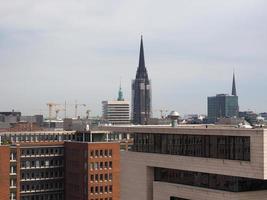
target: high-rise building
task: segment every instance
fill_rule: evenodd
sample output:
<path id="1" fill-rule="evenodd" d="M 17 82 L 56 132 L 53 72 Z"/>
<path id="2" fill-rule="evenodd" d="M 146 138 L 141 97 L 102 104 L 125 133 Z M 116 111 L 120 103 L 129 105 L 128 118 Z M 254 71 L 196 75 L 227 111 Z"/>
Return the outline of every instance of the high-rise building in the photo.
<path id="1" fill-rule="evenodd" d="M 133 123 L 136 124 L 147 124 L 148 121 L 151 116 L 151 86 L 151 81 L 149 80 L 147 70 L 145 66 L 144 50 L 143 45 L 143 40 L 141 35 L 140 53 L 139 58 L 139 63 L 137 71 L 135 80 L 133 80 L 132 85 L 132 111 Z"/>
<path id="2" fill-rule="evenodd" d="M 88 199 L 119 200 L 119 185 L 120 180 L 119 176 L 120 170 L 120 144 L 117 142 L 86 142 L 85 138 L 93 137 L 93 132 L 88 132 L 88 135 L 82 134 L 82 140 L 79 140 L 79 136 L 73 131 L 43 131 L 41 132 L 6 132 L 0 133 L 0 200 L 65 200 L 71 199 L 79 200 Z"/>
<path id="3" fill-rule="evenodd" d="M 209 97 L 208 98 L 208 119 L 209 123 L 214 123 L 218 121 L 218 119 L 222 118 L 237 117 L 238 117 L 239 109 L 237 92 L 236 91 L 235 76 L 233 73 L 232 93 L 231 95 L 225 94 L 219 94 L 215 96 Z"/>
<path id="4" fill-rule="evenodd" d="M 129 151 L 121 152 L 121 200 L 226 200 L 267 200 L 267 164 L 265 161 L 267 157 L 267 129 L 259 129 L 232 128 L 214 125 L 214 126 L 199 125 L 195 126 L 162 127 L 158 126 L 153 127 L 149 126 L 133 126 L 129 127 L 115 126 L 103 127 L 102 130 L 111 131 L 122 134 L 131 134 L 134 139 L 132 148 Z"/>
<path id="5" fill-rule="evenodd" d="M 109 101 L 103 101 L 102 103 L 103 115 L 102 115 L 104 120 L 112 124 L 130 124 L 130 106 L 129 101 L 125 100 L 124 100 L 122 91 L 121 86 L 120 86 L 117 100 Z"/>

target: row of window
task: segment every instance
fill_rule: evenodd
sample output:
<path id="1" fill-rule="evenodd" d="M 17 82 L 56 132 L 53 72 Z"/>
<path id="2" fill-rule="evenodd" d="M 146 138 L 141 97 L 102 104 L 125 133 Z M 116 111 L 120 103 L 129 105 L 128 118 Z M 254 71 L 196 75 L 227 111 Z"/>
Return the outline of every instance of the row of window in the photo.
<path id="1" fill-rule="evenodd" d="M 134 143 L 131 151 L 141 152 L 166 154 L 186 156 L 190 156 L 222 159 L 237 160 L 250 161 L 250 137 L 240 136 L 227 136 L 205 135 L 166 134 L 139 133 L 134 133 Z"/>
<path id="2" fill-rule="evenodd" d="M 199 172 L 188 171 L 172 169 L 160 168 L 154 168 L 154 181 L 166 182 L 170 183 L 187 185 L 206 188 L 211 189 L 227 191 L 234 192 L 240 192 L 260 190 L 267 190 L 267 180 L 261 180 L 248 178 L 229 176 L 216 174 L 212 174 Z"/>
<path id="3" fill-rule="evenodd" d="M 90 165 L 90 170 L 98 170 L 112 168 L 112 161 L 106 161 L 104 162 L 91 162 Z"/>
<path id="4" fill-rule="evenodd" d="M 91 150 L 90 153 L 90 157 L 95 157 L 93 158 L 98 157 L 112 157 L 112 149 L 107 150 L 109 149 L 103 149 L 105 150 L 101 149 L 99 150 Z"/>
<path id="5" fill-rule="evenodd" d="M 105 186 L 99 186 L 91 187 L 90 189 L 90 193 L 93 194 L 97 194 L 101 193 L 99 194 L 104 193 L 112 193 L 112 185 L 107 186 L 107 185 Z"/>
<path id="6" fill-rule="evenodd" d="M 108 197 L 104 198 L 92 198 L 89 200 L 112 200 L 112 197 L 106 198 Z"/>
<path id="7" fill-rule="evenodd" d="M 63 184 L 62 182 L 58 182 L 54 181 L 52 182 L 41 183 L 27 184 L 22 184 L 21 187 L 21 191 L 23 192 L 39 190 L 50 190 L 63 189 Z"/>
<path id="8" fill-rule="evenodd" d="M 62 200 L 64 199 L 64 195 L 59 193 L 60 194 L 42 194 L 27 196 L 23 196 L 22 195 L 21 200 Z"/>
<path id="9" fill-rule="evenodd" d="M 63 159 L 49 159 L 43 160 L 45 159 L 42 159 L 38 160 L 34 160 L 28 161 L 30 160 L 22 161 L 21 162 L 21 168 L 36 168 L 43 167 L 58 166 L 62 166 L 63 164 Z"/>
<path id="10" fill-rule="evenodd" d="M 112 177 L 113 179 L 112 174 L 112 173 L 107 174 L 107 173 L 103 174 L 91 174 L 90 179 L 91 182 L 96 181 L 112 181 Z"/>
<path id="11" fill-rule="evenodd" d="M 51 134 L 42 133 L 38 134 L 27 134 L 9 135 L 3 135 L 3 140 L 9 140 L 13 142 L 22 142 L 39 141 L 60 141 L 69 140 L 73 140 L 75 139 L 75 135 L 74 133 L 72 134 L 65 135 Z"/>
<path id="12" fill-rule="evenodd" d="M 43 155 L 59 154 L 63 154 L 64 153 L 64 149 L 62 148 L 33 148 L 31 149 L 22 149 L 21 152 L 21 156 L 28 156 L 41 155 L 45 156 Z"/>
<path id="13" fill-rule="evenodd" d="M 21 175 L 21 179 L 26 179 L 24 180 L 32 179 L 53 178 L 59 178 L 63 177 L 63 173 L 62 170 L 51 170 L 47 171 L 37 171 L 29 173 L 27 172 L 28 173 L 22 172 Z"/>

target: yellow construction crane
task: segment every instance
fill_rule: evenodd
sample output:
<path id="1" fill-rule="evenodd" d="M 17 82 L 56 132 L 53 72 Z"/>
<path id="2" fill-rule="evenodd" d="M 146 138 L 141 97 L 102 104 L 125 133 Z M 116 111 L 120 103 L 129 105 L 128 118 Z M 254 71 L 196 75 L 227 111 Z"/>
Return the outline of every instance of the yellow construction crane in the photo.
<path id="1" fill-rule="evenodd" d="M 169 111 L 166 109 L 157 109 L 154 111 L 159 111 L 160 112 L 160 116 L 163 120 L 166 116 L 166 113 Z"/>
<path id="2" fill-rule="evenodd" d="M 56 119 L 58 119 L 58 115 L 60 111 L 65 111 L 65 109 L 63 108 L 59 108 L 55 110 L 56 115 Z"/>
<path id="3" fill-rule="evenodd" d="M 81 104 L 77 103 L 77 100 L 75 100 L 75 104 L 70 104 L 65 102 L 65 114 L 66 112 L 67 104 L 69 106 L 73 106 L 74 105 L 75 112 L 75 116 L 73 117 L 77 118 L 78 112 L 78 107 L 84 107 L 88 106 L 85 104 Z"/>
<path id="4" fill-rule="evenodd" d="M 79 107 L 81 106 L 86 107 L 86 104 L 78 104 L 76 100 L 75 102 L 75 118 L 77 118 L 78 108 Z"/>

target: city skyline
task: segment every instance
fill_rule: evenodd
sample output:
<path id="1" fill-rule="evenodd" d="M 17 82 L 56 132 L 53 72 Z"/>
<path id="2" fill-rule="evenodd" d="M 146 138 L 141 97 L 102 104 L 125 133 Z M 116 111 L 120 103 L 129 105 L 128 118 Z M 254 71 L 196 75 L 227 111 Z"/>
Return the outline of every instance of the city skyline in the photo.
<path id="1" fill-rule="evenodd" d="M 267 31 L 266 26 L 267 15 L 264 9 L 267 5 L 266 1 L 245 1 L 237 0 L 232 2 L 214 1 L 208 0 L 200 3 L 195 1 L 171 1 L 168 5 L 155 1 L 145 1 L 141 4 L 137 2 L 128 2 L 115 1 L 111 3 L 93 1 L 89 2 L 82 2 L 69 1 L 63 4 L 50 1 L 36 3 L 29 1 L 25 4 L 16 1 L 11 3 L 2 1 L 0 24 L 0 46 L 1 100 L 0 109 L 8 111 L 12 109 L 19 110 L 26 114 L 32 114 L 39 113 L 41 109 L 45 115 L 48 110 L 45 103 L 52 101 L 63 104 L 65 100 L 72 104 L 76 99 L 80 103 L 87 103 L 93 115 L 101 115 L 101 100 L 115 98 L 121 76 L 122 78 L 122 89 L 127 100 L 131 100 L 131 82 L 138 64 L 139 42 L 140 35 L 144 34 L 146 49 L 146 66 L 152 81 L 153 109 L 155 115 L 157 109 L 177 110 L 180 114 L 199 113 L 206 113 L 206 97 L 221 93 L 231 93 L 232 72 L 235 67 L 236 85 L 238 91 L 240 110 L 253 110 L 264 113 L 267 100 L 267 95 L 263 92 L 267 85 L 265 79 L 267 75 L 266 36 Z"/>

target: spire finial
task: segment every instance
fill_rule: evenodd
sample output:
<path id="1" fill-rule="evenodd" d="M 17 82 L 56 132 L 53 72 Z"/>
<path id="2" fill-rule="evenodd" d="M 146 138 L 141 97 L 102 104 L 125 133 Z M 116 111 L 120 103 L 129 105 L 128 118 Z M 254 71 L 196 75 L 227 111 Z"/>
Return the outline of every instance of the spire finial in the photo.
<path id="1" fill-rule="evenodd" d="M 148 78 L 147 73 L 147 71 L 145 65 L 144 51 L 143 44 L 143 35 L 141 35 L 140 49 L 139 60 L 138 70 L 137 71 L 136 78 Z"/>
<path id="2" fill-rule="evenodd" d="M 232 94 L 233 96 L 237 96 L 236 86 L 235 79 L 235 70 L 233 70 L 233 75 L 232 88 Z"/>
<path id="3" fill-rule="evenodd" d="M 120 77 L 120 82 L 119 89 L 118 96 L 117 100 L 120 101 L 124 101 L 123 94 L 121 86 L 121 79 Z"/>

